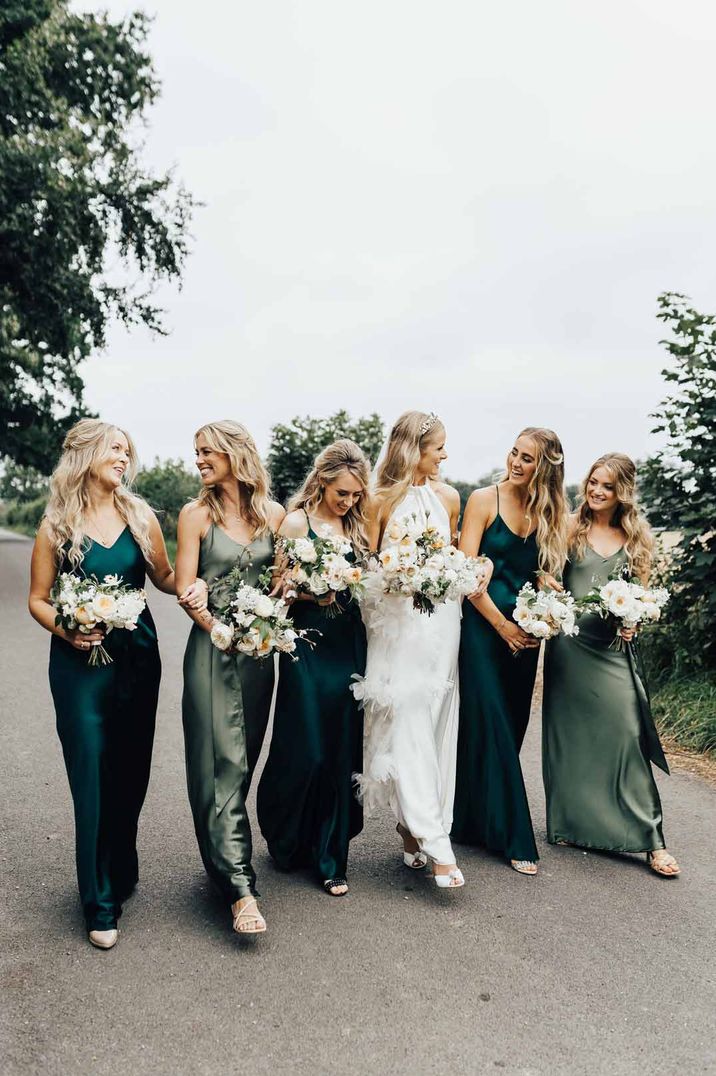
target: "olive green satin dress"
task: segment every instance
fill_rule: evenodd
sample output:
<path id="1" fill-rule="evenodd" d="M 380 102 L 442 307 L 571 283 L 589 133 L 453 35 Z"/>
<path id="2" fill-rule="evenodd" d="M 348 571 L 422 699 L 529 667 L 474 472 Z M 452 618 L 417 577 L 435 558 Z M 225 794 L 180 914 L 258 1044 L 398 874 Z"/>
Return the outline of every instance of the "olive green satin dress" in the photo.
<path id="1" fill-rule="evenodd" d="M 539 654 L 538 648 L 528 649 L 513 657 L 509 647 L 467 599 L 464 603 L 459 659 L 460 709 L 454 813 L 451 836 L 455 842 L 481 846 L 515 860 L 537 861 L 538 857 L 519 755 L 528 723 Z M 499 513 L 499 494 L 497 490 L 497 516 L 484 534 L 479 553 L 492 559 L 495 568 L 487 592 L 502 614 L 511 620 L 519 590 L 527 582 L 534 583 L 538 567 L 538 550 L 534 533 L 524 539 L 512 532 Z"/>
<path id="2" fill-rule="evenodd" d="M 209 633 L 193 625 L 184 655 L 184 688 L 182 705 L 188 791 L 199 849 L 207 873 L 229 903 L 255 892 L 255 874 L 251 864 L 252 842 L 246 803 L 247 794 L 266 730 L 274 684 L 274 658 L 254 659 L 247 655 L 222 653 L 211 642 Z M 245 582 L 255 586 L 261 573 L 274 562 L 273 538 L 269 532 L 243 547 L 213 523 L 201 542 L 198 574 L 209 584 L 209 609 L 212 604 L 212 592 L 240 559 L 245 568 Z"/>
<path id="3" fill-rule="evenodd" d="M 553 843 L 562 841 L 589 848 L 623 852 L 649 851 L 664 848 L 661 805 L 650 762 L 669 772 L 651 715 L 636 649 L 632 643 L 624 652 L 609 648 L 615 636 L 614 625 L 589 612 L 579 618 L 579 636 L 551 639 L 546 650 L 543 713 L 543 774 L 546 793 L 548 840 Z M 606 559 L 587 546 L 583 560 L 568 564 L 563 583 L 575 597 L 584 596 L 592 587 L 594 578 L 602 583 L 627 560 L 623 549 Z"/>
<path id="4" fill-rule="evenodd" d="M 104 646 L 114 660 L 106 666 L 88 667 L 88 655 L 53 634 L 50 651 L 49 674 L 57 724 L 74 805 L 77 873 L 80 897 L 88 930 L 105 930 L 115 928 L 124 902 L 138 881 L 137 827 L 149 780 L 161 668 L 156 633 L 151 613 L 145 608 L 134 631 L 116 629 L 107 634 Z M 145 561 L 137 543 L 127 526 L 110 548 L 89 540 L 79 570 L 64 562 L 59 570 L 102 579 L 112 573 L 134 588 L 143 588 L 145 581 Z"/>
<path id="5" fill-rule="evenodd" d="M 364 675 L 366 659 L 366 635 L 357 603 L 338 595 L 342 613 L 330 617 L 320 605 L 306 601 L 293 604 L 291 614 L 297 629 L 316 629 L 310 634 L 315 646 L 298 641 L 295 662 L 287 655 L 281 655 L 278 690 L 270 752 L 259 783 L 257 801 L 258 820 L 272 857 L 284 869 L 311 867 L 322 881 L 346 877 L 349 841 L 362 830 L 362 809 L 353 792 L 352 775 L 362 770 L 362 712 L 350 689 L 353 674 Z"/>

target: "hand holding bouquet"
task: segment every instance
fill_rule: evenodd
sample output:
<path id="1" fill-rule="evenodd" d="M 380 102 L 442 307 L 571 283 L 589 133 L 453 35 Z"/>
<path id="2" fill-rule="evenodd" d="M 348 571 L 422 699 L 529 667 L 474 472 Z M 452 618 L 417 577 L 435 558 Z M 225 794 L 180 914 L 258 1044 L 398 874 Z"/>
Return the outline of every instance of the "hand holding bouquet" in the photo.
<path id="1" fill-rule="evenodd" d="M 82 577 L 69 573 L 60 573 L 49 596 L 56 611 L 55 624 L 69 631 L 77 630 L 82 634 L 89 634 L 99 627 L 107 634 L 116 628 L 131 631 L 136 628 L 138 619 L 146 604 L 146 592 L 142 589 L 132 588 L 123 584 L 117 575 L 106 575 L 101 583 L 95 575 Z M 113 660 L 103 644 L 92 646 L 88 661 L 89 666 L 108 665 Z"/>
<path id="2" fill-rule="evenodd" d="M 265 591 L 269 581 L 268 575 L 264 575 L 260 581 L 261 588 L 245 584 L 243 568 L 237 567 L 217 581 L 212 590 L 212 605 L 215 619 L 210 635 L 212 643 L 221 651 L 235 650 L 258 659 L 269 656 L 274 650 L 292 655 L 295 650 L 297 639 L 305 636 L 306 632 L 294 630 L 293 622 L 287 615 L 287 605 L 280 599 L 273 598 Z"/>
<path id="3" fill-rule="evenodd" d="M 577 611 L 575 601 L 570 593 L 551 589 L 535 590 L 531 583 L 526 583 L 518 593 L 516 606 L 512 615 L 519 627 L 527 634 L 539 640 L 552 638 L 561 633 L 568 636 L 577 635 L 579 631 L 576 621 Z"/>
<path id="4" fill-rule="evenodd" d="M 287 568 L 284 578 L 288 590 L 301 591 L 319 599 L 346 591 L 350 593 L 351 598 L 358 599 L 361 595 L 363 587 L 363 569 L 346 559 L 352 550 L 351 543 L 332 529 L 329 525 L 324 525 L 314 539 L 308 537 L 282 538 L 280 542 L 280 550 Z M 325 607 L 335 614 L 341 610 L 333 604 Z"/>
<path id="5" fill-rule="evenodd" d="M 424 528 L 414 517 L 407 516 L 391 522 L 386 532 L 386 537 L 389 543 L 378 556 L 378 570 L 381 576 L 384 593 L 411 596 L 415 610 L 431 615 L 438 604 L 451 600 L 456 600 L 473 593 L 478 589 L 488 570 L 488 560 L 483 557 L 471 558 L 447 543 L 436 528 L 429 525 Z"/>
<path id="6" fill-rule="evenodd" d="M 616 637 L 611 646 L 622 651 L 625 644 L 619 633 L 623 630 L 635 630 L 640 624 L 657 622 L 660 618 L 662 610 L 669 598 L 668 590 L 664 588 L 647 588 L 632 580 L 620 576 L 609 580 L 604 584 L 596 583 L 590 592 L 577 602 L 579 613 L 594 611 L 603 619 L 612 620 L 615 624 Z"/>

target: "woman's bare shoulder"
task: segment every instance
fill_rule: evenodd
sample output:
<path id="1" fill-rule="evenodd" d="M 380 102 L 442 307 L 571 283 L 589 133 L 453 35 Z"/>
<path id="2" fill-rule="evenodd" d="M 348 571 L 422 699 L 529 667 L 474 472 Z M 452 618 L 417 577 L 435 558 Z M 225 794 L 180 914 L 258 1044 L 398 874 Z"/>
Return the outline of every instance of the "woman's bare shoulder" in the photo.
<path id="1" fill-rule="evenodd" d="M 283 537 L 290 538 L 305 537 L 308 532 L 308 524 L 306 515 L 303 509 L 297 509 L 285 515 L 278 529 L 278 533 Z"/>

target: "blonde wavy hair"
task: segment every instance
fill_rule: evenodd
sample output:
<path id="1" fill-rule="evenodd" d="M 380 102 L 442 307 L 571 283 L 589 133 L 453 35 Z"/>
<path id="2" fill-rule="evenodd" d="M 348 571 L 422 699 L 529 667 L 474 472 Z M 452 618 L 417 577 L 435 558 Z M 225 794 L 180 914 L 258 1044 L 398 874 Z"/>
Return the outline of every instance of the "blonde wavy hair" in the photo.
<path id="1" fill-rule="evenodd" d="M 445 438 L 445 426 L 434 414 L 420 411 L 407 411 L 397 419 L 390 432 L 384 454 L 377 465 L 373 495 L 379 505 L 382 518 L 387 519 L 395 506 L 402 500 L 412 483 L 422 452 L 432 439 Z"/>
<path id="2" fill-rule="evenodd" d="M 618 503 L 610 526 L 621 528 L 626 536 L 625 549 L 631 574 L 639 578 L 647 577 L 650 571 L 653 557 L 654 541 L 650 527 L 637 501 L 636 490 L 636 466 L 630 457 L 621 453 L 607 453 L 594 462 L 582 484 L 577 512 L 576 525 L 570 546 L 570 556 L 575 560 L 580 560 L 586 552 L 588 532 L 593 520 L 593 514 L 587 503 L 587 490 L 589 481 L 596 470 L 602 466 L 608 471 L 613 480 Z"/>
<path id="3" fill-rule="evenodd" d="M 518 434 L 518 438 L 528 436 L 536 445 L 536 468 L 528 485 L 525 511 L 530 531 L 535 528 L 539 557 L 539 569 L 556 577 L 561 575 L 567 558 L 568 532 L 568 510 L 564 487 L 564 455 L 561 443 L 556 433 L 550 429 L 537 427 L 527 427 Z"/>
<path id="4" fill-rule="evenodd" d="M 313 512 L 322 500 L 323 488 L 337 479 L 343 470 L 347 470 L 362 486 L 362 495 L 346 514 L 343 521 L 346 536 L 352 543 L 357 553 L 368 553 L 367 522 L 365 508 L 370 480 L 370 467 L 365 455 L 356 443 L 346 438 L 337 441 L 327 447 L 316 457 L 313 467 L 301 487 L 291 498 L 288 505 L 288 512 L 303 509 L 307 514 Z"/>
<path id="5" fill-rule="evenodd" d="M 228 456 L 232 474 L 238 483 L 242 517 L 254 527 L 256 538 L 268 531 L 270 524 L 270 481 L 268 473 L 260 457 L 253 438 L 244 425 L 232 420 L 222 420 L 206 424 L 196 431 L 194 438 L 195 448 L 199 436 L 203 435 L 210 448 Z M 213 486 L 203 487 L 196 502 L 207 507 L 212 522 L 220 526 L 225 522 L 225 514 L 220 492 Z"/>
<path id="6" fill-rule="evenodd" d="M 151 566 L 153 553 L 150 535 L 151 511 L 145 501 L 129 489 L 138 469 L 137 453 L 131 438 L 124 429 L 96 419 L 83 419 L 70 429 L 64 440 L 62 453 L 50 480 L 50 493 L 43 519 L 47 524 L 57 563 L 61 563 L 65 553 L 73 569 L 78 569 L 90 544 L 83 528 L 86 514 L 90 506 L 88 483 L 97 467 L 110 458 L 112 441 L 118 433 L 123 434 L 128 446 L 128 464 L 121 483 L 114 491 L 114 500 L 117 511 L 128 527 L 140 548 L 146 563 Z"/>

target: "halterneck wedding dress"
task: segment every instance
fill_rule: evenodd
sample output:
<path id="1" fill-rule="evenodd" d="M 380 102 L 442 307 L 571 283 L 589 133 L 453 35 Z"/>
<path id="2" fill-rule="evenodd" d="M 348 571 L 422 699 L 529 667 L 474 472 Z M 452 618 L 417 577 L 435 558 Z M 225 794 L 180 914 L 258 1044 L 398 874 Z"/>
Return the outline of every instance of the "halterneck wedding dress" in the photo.
<path id="1" fill-rule="evenodd" d="M 412 598 L 369 591 L 363 606 L 368 642 L 366 677 L 356 677 L 353 690 L 364 709 L 364 769 L 355 781 L 366 811 L 379 806 L 390 806 L 399 822 L 416 838 L 422 852 L 439 864 L 456 863 L 450 840 L 454 794 L 459 705 L 458 660 L 461 615 L 459 602 L 449 601 L 437 607 L 431 616 L 412 609 Z M 404 499 L 394 509 L 390 518 L 414 517 L 423 526 L 435 526 L 448 544 L 451 540 L 449 515 L 432 485 L 410 486 Z"/>

